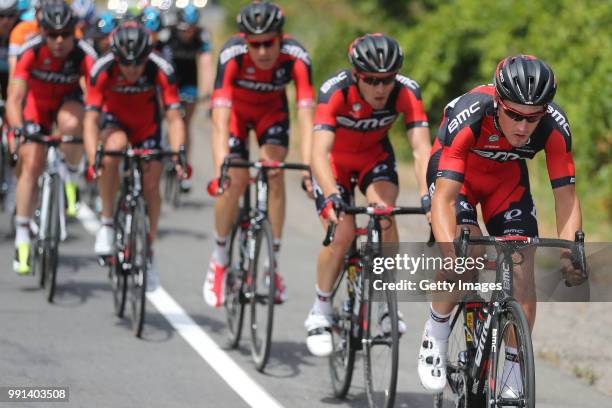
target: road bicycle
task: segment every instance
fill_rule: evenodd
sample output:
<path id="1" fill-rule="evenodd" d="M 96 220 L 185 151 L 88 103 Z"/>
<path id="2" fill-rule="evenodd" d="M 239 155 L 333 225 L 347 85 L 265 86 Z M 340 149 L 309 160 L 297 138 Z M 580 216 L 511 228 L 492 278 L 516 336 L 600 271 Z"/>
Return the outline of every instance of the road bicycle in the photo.
<path id="1" fill-rule="evenodd" d="M 470 237 L 469 229 L 463 229 L 458 242 L 459 254 L 466 256 L 468 245 L 493 246 L 497 251 L 497 258 L 487 263 L 485 269 L 496 270 L 496 283 L 500 284 L 502 290 L 496 290 L 489 301 L 476 297 L 459 303 L 452 316 L 446 369 L 448 386 L 445 392 L 434 396 L 434 408 L 450 407 L 467 408 L 492 408 L 512 406 L 531 408 L 535 407 L 535 371 L 533 345 L 527 319 L 520 305 L 513 296 L 513 266 L 524 261 L 520 251 L 530 247 L 545 247 L 570 249 L 574 266 L 580 270 L 583 281 L 587 279 L 587 267 L 584 249 L 584 234 L 580 231 L 576 232 L 575 241 L 519 236 L 506 236 L 496 237 L 486 236 Z M 516 345 L 517 353 L 518 373 L 510 373 L 503 377 L 503 369 L 505 358 L 505 348 L 508 343 Z M 511 375 L 518 375 L 522 386 L 517 390 L 509 388 L 508 381 Z M 513 255 L 518 257 L 518 261 L 513 261 Z"/>
<path id="2" fill-rule="evenodd" d="M 366 207 L 349 207 L 342 211 L 349 215 L 366 214 L 369 220 L 366 228 L 356 228 L 356 236 L 344 260 L 342 268 L 333 290 L 332 299 L 335 305 L 333 314 L 332 333 L 332 353 L 329 358 L 329 365 L 334 395 L 338 398 L 345 398 L 350 388 L 357 350 L 364 352 L 364 376 L 367 400 L 370 407 L 392 407 L 395 403 L 399 358 L 398 306 L 395 291 L 384 290 L 381 302 L 374 300 L 374 279 L 380 279 L 384 282 L 392 282 L 393 278 L 387 271 L 375 278 L 371 266 L 374 258 L 382 255 L 381 232 L 391 216 L 410 214 L 424 214 L 422 207 L 380 207 L 371 205 Z M 333 241 L 336 225 L 331 223 L 322 245 L 327 246 Z M 383 332 L 380 322 L 387 317 L 390 323 L 389 332 Z M 365 242 L 359 243 L 360 237 L 365 237 Z M 344 281 L 344 289 L 340 288 Z"/>
<path id="3" fill-rule="evenodd" d="M 47 146 L 45 170 L 39 179 L 40 193 L 40 203 L 34 214 L 34 238 L 31 249 L 31 269 L 34 276 L 38 275 L 40 286 L 45 288 L 45 296 L 48 302 L 53 302 L 55 294 L 59 253 L 59 242 L 65 240 L 67 233 L 66 228 L 64 182 L 68 176 L 66 167 L 58 147 L 63 143 L 82 144 L 82 138 L 68 135 L 56 135 L 52 136 L 32 133 L 27 134 L 16 135 L 16 141 L 21 137 L 27 141 Z"/>
<path id="4" fill-rule="evenodd" d="M 179 161 L 184 165 L 184 160 L 179 153 L 157 149 L 128 148 L 124 150 L 105 150 L 99 145 L 96 151 L 94 169 L 99 169 L 103 156 L 123 157 L 122 172 L 122 181 L 118 198 L 116 202 L 113 224 L 115 232 L 115 249 L 112 256 L 101 258 L 101 264 L 109 266 L 109 276 L 112 286 L 114 309 L 118 317 L 124 316 L 126 302 L 130 304 L 132 328 L 133 334 L 137 337 L 141 337 L 145 318 L 147 272 L 150 266 L 151 257 L 149 219 L 143 192 L 142 178 L 143 176 L 142 163 L 147 161 L 160 159 L 171 156 L 179 156 Z"/>
<path id="5" fill-rule="evenodd" d="M 225 278 L 225 307 L 228 326 L 229 346 L 235 349 L 240 342 L 245 311 L 247 304 L 250 308 L 251 355 L 258 371 L 263 371 L 268 361 L 270 353 L 273 325 L 274 308 L 276 301 L 275 268 L 272 229 L 268 216 L 268 172 L 274 170 L 301 170 L 310 171 L 309 166 L 298 164 L 270 161 L 249 162 L 226 159 L 221 167 L 220 190 L 219 195 L 223 193 L 223 186 L 227 184 L 229 168 L 256 169 L 256 174 L 250 178 L 250 183 L 244 194 L 238 216 L 232 228 L 229 252 L 229 265 Z"/>

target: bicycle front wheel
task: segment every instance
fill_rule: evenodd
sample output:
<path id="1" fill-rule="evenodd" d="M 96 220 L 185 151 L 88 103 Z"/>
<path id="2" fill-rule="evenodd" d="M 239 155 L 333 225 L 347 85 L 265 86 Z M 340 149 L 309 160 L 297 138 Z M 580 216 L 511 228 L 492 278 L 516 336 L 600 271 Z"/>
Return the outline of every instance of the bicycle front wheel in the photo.
<path id="1" fill-rule="evenodd" d="M 496 338 L 499 345 L 496 349 L 497 351 L 491 354 L 494 359 L 490 363 L 488 372 L 487 391 L 488 407 L 515 406 L 530 408 L 535 408 L 535 369 L 533 347 L 528 322 L 520 304 L 515 299 L 509 299 L 505 304 L 499 317 L 499 330 Z M 514 362 L 507 361 L 506 347 L 516 348 L 517 354 Z"/>
<path id="2" fill-rule="evenodd" d="M 374 292 L 370 284 L 362 286 L 364 291 L 368 291 L 368 296 L 365 301 L 366 308 L 364 319 L 364 353 L 364 372 L 367 398 L 370 407 L 382 407 L 387 408 L 394 406 L 397 382 L 399 354 L 399 340 L 397 300 L 394 292 L 388 290 L 383 293 L 381 302 L 374 302 L 372 298 Z M 380 309 L 374 311 L 375 303 Z M 388 324 L 382 324 L 382 320 L 387 320 Z"/>
<path id="3" fill-rule="evenodd" d="M 109 266 L 109 277 L 113 294 L 113 304 L 116 317 L 123 318 L 125 309 L 127 289 L 127 274 L 124 268 L 124 263 L 129 261 L 125 259 L 126 252 L 125 249 L 130 247 L 126 234 L 126 215 L 127 207 L 124 195 L 122 193 L 117 201 L 114 218 L 115 238 L 115 250 Z"/>
<path id="4" fill-rule="evenodd" d="M 247 235 L 249 219 L 243 220 L 240 214 L 232 229 L 229 251 L 229 265 L 225 277 L 225 300 L 224 304 L 228 328 L 228 335 L 229 345 L 232 349 L 237 347 L 241 337 L 245 306 L 247 301 L 245 295 L 247 291 L 248 253 L 247 246 L 248 244 Z"/>
<path id="5" fill-rule="evenodd" d="M 331 329 L 332 341 L 332 353 L 329 358 L 329 366 L 334 396 L 337 398 L 345 398 L 351 385 L 355 359 L 356 349 L 356 344 L 359 340 L 353 336 L 353 311 L 355 299 L 353 290 L 348 281 L 349 276 L 346 277 L 346 287 L 337 289 L 333 301 L 335 305 L 333 316 L 333 321 Z M 354 269 L 348 273 L 343 275 L 353 275 L 356 273 Z M 356 268 L 352 265 L 348 265 L 347 268 Z"/>
<path id="6" fill-rule="evenodd" d="M 59 211 L 65 210 L 59 207 L 59 194 L 63 194 L 61 182 L 58 176 L 52 176 L 48 185 L 50 192 L 47 215 L 49 218 L 47 223 L 46 242 L 44 246 L 44 253 L 42 261 L 46 279 L 45 286 L 47 302 L 53 302 L 56 287 L 56 283 L 58 262 L 58 249 L 60 237 L 60 215 Z"/>
<path id="7" fill-rule="evenodd" d="M 273 324 L 275 289 L 273 243 L 271 227 L 269 221 L 264 220 L 255 234 L 254 241 L 248 243 L 255 246 L 250 265 L 250 271 L 249 275 L 250 281 L 248 296 L 250 303 L 251 345 L 251 354 L 258 371 L 263 371 L 267 363 L 270 353 Z"/>
<path id="8" fill-rule="evenodd" d="M 147 275 L 149 256 L 149 250 L 148 235 L 149 231 L 147 214 L 144 200 L 140 196 L 133 213 L 130 237 L 131 253 L 131 271 L 128 276 L 129 294 L 129 299 L 131 308 L 132 326 L 132 331 L 136 337 L 141 337 L 145 318 L 146 293 Z"/>

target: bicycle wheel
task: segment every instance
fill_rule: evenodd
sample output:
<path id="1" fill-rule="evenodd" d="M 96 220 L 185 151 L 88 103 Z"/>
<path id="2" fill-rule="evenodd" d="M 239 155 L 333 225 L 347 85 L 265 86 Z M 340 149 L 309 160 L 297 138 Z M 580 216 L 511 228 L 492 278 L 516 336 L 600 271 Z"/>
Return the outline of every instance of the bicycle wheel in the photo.
<path id="1" fill-rule="evenodd" d="M 499 331 L 497 335 L 499 346 L 496 353 L 490 355 L 495 358 L 490 362 L 488 373 L 487 398 L 490 408 L 502 406 L 520 406 L 528 408 L 535 408 L 535 371 L 533 347 L 528 322 L 520 304 L 514 298 L 506 301 L 499 318 Z M 518 367 L 505 373 L 503 372 L 506 360 L 505 349 L 508 343 L 516 345 Z M 518 388 L 513 384 L 519 384 Z"/>
<path id="2" fill-rule="evenodd" d="M 336 306 L 333 313 L 332 336 L 332 353 L 329 358 L 329 365 L 333 391 L 335 398 L 345 398 L 351 385 L 355 359 L 357 338 L 356 340 L 353 335 L 353 312 L 355 297 L 347 280 L 345 287 L 337 289 L 333 301 Z M 343 273 L 342 276 L 352 274 L 356 271 L 354 269 L 348 273 Z M 347 268 L 355 268 L 355 265 L 348 265 Z"/>
<path id="3" fill-rule="evenodd" d="M 49 183 L 50 193 L 48 208 L 48 215 L 49 219 L 47 225 L 48 229 L 46 235 L 47 239 L 43 261 L 46 274 L 46 281 L 45 285 L 47 302 L 52 302 L 55 294 L 58 262 L 58 249 L 60 237 L 60 215 L 59 211 L 64 211 L 64 209 L 59 207 L 59 194 L 63 194 L 61 181 L 58 176 L 52 176 Z"/>
<path id="4" fill-rule="evenodd" d="M 248 219 L 244 220 L 240 214 L 232 229 L 229 251 L 229 265 L 225 277 L 226 281 L 225 286 L 225 301 L 224 305 L 226 312 L 226 316 L 228 327 L 228 338 L 230 347 L 235 348 L 238 346 L 241 336 L 246 300 L 245 293 L 248 289 L 246 286 L 247 283 L 248 253 L 247 247 L 248 243 L 247 239 Z"/>
<path id="5" fill-rule="evenodd" d="M 271 346 L 273 323 L 275 288 L 273 275 L 274 271 L 273 238 L 269 221 L 264 220 L 255 234 L 254 241 L 248 245 L 255 245 L 254 256 L 250 263 L 250 284 L 248 296 L 250 301 L 251 345 L 251 354 L 258 371 L 263 371 L 268 360 Z"/>
<path id="6" fill-rule="evenodd" d="M 382 302 L 372 302 L 373 289 L 370 283 L 366 282 L 362 286 L 369 296 L 365 299 L 364 334 L 364 376 L 369 407 L 390 407 L 394 405 L 397 382 L 399 354 L 399 342 L 397 300 L 394 291 L 384 291 Z M 387 313 L 390 323 L 389 332 L 383 332 L 382 328 L 375 316 L 383 316 Z M 386 309 L 375 314 L 374 309 L 375 304 Z M 383 279 L 388 278 L 383 274 Z"/>
<path id="7" fill-rule="evenodd" d="M 473 338 L 471 334 L 475 332 L 475 324 L 477 318 L 472 311 L 466 312 L 464 303 L 460 303 L 454 312 L 452 316 L 448 347 L 446 368 L 447 374 L 447 386 L 443 393 L 438 394 L 433 397 L 433 408 L 484 408 L 485 404 L 485 397 L 483 394 L 475 395 L 470 392 L 474 380 L 469 377 L 468 370 L 469 362 L 473 357 L 474 353 L 473 344 L 478 340 Z M 469 328 L 470 333 L 466 332 Z"/>
<path id="8" fill-rule="evenodd" d="M 109 267 L 109 277 L 113 294 L 113 303 L 116 316 L 121 318 L 124 316 L 127 288 L 127 274 L 123 267 L 124 263 L 129 261 L 125 259 L 126 250 L 124 249 L 128 247 L 127 237 L 125 233 L 126 214 L 127 208 L 124 195 L 122 193 L 117 202 L 114 218 L 115 238 L 115 243 L 116 247 L 111 261 Z"/>
<path id="9" fill-rule="evenodd" d="M 172 166 L 171 168 L 167 162 L 164 171 L 164 200 L 169 203 L 172 202 L 173 186 L 172 187 L 174 177 L 172 169 Z"/>
<path id="10" fill-rule="evenodd" d="M 128 276 L 129 294 L 129 298 L 131 307 L 132 327 L 133 332 L 136 337 L 141 337 L 145 316 L 146 293 L 147 271 L 149 258 L 149 254 L 148 231 L 149 233 L 147 214 L 144 199 L 140 197 L 133 212 L 131 230 L 129 236 L 131 252 L 131 264 L 132 268 Z"/>

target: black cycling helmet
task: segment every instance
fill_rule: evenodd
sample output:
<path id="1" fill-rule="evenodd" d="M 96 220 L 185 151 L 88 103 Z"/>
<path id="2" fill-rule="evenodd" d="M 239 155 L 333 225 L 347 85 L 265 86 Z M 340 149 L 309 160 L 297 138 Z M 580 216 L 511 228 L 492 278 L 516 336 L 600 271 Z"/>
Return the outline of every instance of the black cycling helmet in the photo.
<path id="1" fill-rule="evenodd" d="M 0 0 L 0 15 L 3 16 L 17 16 L 18 12 L 19 12 L 18 7 L 18 0 Z"/>
<path id="2" fill-rule="evenodd" d="M 494 85 L 497 93 L 500 98 L 520 104 L 529 105 L 543 105 L 552 101 L 556 92 L 556 81 L 552 69 L 542 61 L 533 56 L 527 55 L 519 55 L 505 58 L 497 66 L 494 78 Z"/>
<path id="3" fill-rule="evenodd" d="M 54 31 L 69 30 L 74 28 L 76 20 L 69 5 L 63 2 L 54 1 L 52 2 L 47 2 L 43 3 L 40 13 L 39 20 L 40 26 L 44 29 Z"/>
<path id="4" fill-rule="evenodd" d="M 237 22 L 240 32 L 253 35 L 263 34 L 271 32 L 282 32 L 284 21 L 284 15 L 282 9 L 275 4 L 266 2 L 252 3 L 244 7 L 237 16 Z"/>
<path id="5" fill-rule="evenodd" d="M 111 38 L 111 50 L 115 56 L 119 63 L 127 65 L 137 65 L 145 61 L 152 50 L 153 46 L 150 32 L 137 22 L 132 20 L 121 23 L 113 32 Z"/>
<path id="6" fill-rule="evenodd" d="M 396 72 L 402 67 L 403 61 L 403 53 L 397 41 L 390 37 L 380 34 L 365 34 L 367 35 L 355 39 L 349 48 L 349 52 L 348 56 L 351 63 L 356 70 L 360 72 L 373 73 L 385 73 Z"/>

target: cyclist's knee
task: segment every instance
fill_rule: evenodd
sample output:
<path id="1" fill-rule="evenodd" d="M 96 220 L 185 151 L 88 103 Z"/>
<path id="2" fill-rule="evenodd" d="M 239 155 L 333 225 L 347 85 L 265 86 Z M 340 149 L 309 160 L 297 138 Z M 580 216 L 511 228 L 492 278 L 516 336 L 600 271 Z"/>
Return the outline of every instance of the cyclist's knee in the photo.
<path id="1" fill-rule="evenodd" d="M 19 159 L 21 162 L 20 166 L 21 168 L 19 177 L 32 178 L 37 179 L 42 173 L 45 167 L 44 152 L 42 146 L 30 144 L 22 147 L 20 151 Z"/>
<path id="2" fill-rule="evenodd" d="M 57 122 L 60 133 L 66 135 L 74 135 L 79 136 L 82 131 L 83 109 L 82 105 L 76 102 L 67 102 L 62 106 L 57 115 Z"/>

